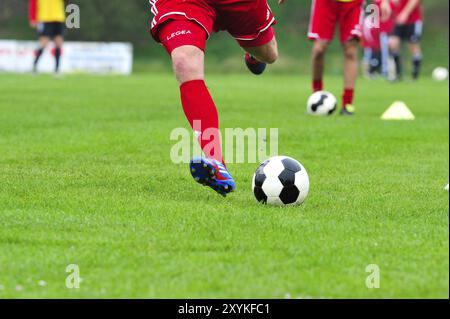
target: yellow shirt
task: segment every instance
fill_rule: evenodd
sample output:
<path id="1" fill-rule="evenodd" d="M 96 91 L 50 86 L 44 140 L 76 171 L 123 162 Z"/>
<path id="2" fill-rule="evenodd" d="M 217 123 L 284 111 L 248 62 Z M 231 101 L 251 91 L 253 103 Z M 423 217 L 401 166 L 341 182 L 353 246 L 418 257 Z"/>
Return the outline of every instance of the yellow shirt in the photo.
<path id="1" fill-rule="evenodd" d="M 64 22 L 66 17 L 65 16 L 65 7 L 64 0 L 37 0 L 37 22 Z"/>

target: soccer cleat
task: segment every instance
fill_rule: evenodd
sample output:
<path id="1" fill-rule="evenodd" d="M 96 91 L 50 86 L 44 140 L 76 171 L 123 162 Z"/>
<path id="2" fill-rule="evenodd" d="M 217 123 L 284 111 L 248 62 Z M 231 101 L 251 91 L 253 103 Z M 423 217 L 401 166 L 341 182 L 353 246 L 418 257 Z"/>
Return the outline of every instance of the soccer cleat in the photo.
<path id="1" fill-rule="evenodd" d="M 354 116 L 355 114 L 355 108 L 354 106 L 349 104 L 350 105 L 347 105 L 341 110 L 340 115 L 343 116 Z"/>
<path id="2" fill-rule="evenodd" d="M 253 74 L 257 75 L 261 75 L 265 70 L 267 66 L 267 64 L 259 61 L 252 56 L 248 53 L 246 53 L 244 57 L 245 58 L 245 62 L 248 68 Z"/>
<path id="3" fill-rule="evenodd" d="M 236 189 L 235 182 L 230 174 L 224 164 L 216 160 L 203 158 L 194 158 L 190 164 L 190 169 L 192 176 L 195 180 L 197 182 L 203 185 L 211 188 L 222 196 L 225 197 Z"/>

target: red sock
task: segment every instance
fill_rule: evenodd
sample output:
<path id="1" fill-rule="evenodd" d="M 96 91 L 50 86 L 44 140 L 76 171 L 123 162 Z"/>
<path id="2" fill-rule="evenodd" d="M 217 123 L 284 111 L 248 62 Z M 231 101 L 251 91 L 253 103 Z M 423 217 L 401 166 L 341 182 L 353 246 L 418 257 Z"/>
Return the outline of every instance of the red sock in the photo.
<path id="1" fill-rule="evenodd" d="M 313 83 L 313 91 L 315 92 L 322 91 L 323 89 L 323 80 L 314 80 Z"/>
<path id="2" fill-rule="evenodd" d="M 354 94 L 354 89 L 346 89 L 344 90 L 343 99 L 343 105 L 344 109 L 347 105 L 351 105 L 353 104 Z"/>
<path id="3" fill-rule="evenodd" d="M 203 80 L 194 80 L 182 84 L 180 88 L 182 105 L 186 116 L 190 124 L 194 131 L 198 136 L 200 145 L 206 157 L 218 160 L 218 161 L 223 162 L 221 146 L 220 141 L 218 113 L 212 98 Z"/>

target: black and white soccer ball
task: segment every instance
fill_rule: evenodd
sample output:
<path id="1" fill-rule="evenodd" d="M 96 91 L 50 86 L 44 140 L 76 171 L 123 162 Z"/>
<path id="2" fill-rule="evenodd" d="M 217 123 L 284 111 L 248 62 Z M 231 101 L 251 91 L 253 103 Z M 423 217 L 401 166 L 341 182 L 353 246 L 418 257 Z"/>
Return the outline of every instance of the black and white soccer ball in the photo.
<path id="1" fill-rule="evenodd" d="M 289 157 L 282 156 L 278 156 L 265 161 L 257 170 L 253 179 L 253 192 L 258 202 L 274 206 L 299 205 L 305 201 L 309 191 L 309 178 L 306 169 L 297 161 Z"/>
<path id="2" fill-rule="evenodd" d="M 337 108 L 337 99 L 332 93 L 324 91 L 320 91 L 314 93 L 309 99 L 307 103 L 307 113 L 311 115 L 322 116 L 328 116 L 333 114 Z"/>

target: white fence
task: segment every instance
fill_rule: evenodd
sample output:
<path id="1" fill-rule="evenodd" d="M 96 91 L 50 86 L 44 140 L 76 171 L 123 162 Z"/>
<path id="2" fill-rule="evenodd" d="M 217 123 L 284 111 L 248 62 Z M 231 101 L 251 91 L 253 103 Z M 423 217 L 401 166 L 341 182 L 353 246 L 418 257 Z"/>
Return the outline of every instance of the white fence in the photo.
<path id="1" fill-rule="evenodd" d="M 84 73 L 117 74 L 128 75 L 132 73 L 133 57 L 133 48 L 131 44 L 127 43 L 108 43 L 86 42 L 66 42 L 63 49 L 63 54 L 61 60 L 61 72 L 66 73 Z M 0 40 L 0 72 L 22 73 L 31 72 L 34 59 L 34 53 L 37 47 L 37 41 L 31 41 Z M 45 51 L 41 59 L 38 67 L 38 71 L 44 73 L 54 72 L 55 60 L 52 55 L 53 47 L 49 46 Z"/>

